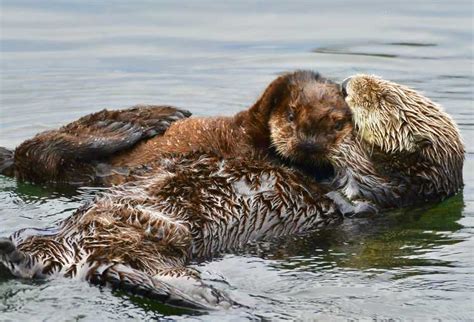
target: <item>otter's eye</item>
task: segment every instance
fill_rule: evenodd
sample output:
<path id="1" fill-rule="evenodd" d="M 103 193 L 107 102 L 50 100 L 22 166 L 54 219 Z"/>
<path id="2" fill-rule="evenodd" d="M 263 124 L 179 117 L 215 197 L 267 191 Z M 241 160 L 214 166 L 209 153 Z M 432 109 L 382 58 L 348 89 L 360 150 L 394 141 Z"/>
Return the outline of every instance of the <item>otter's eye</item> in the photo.
<path id="1" fill-rule="evenodd" d="M 287 118 L 288 116 L 288 121 L 293 122 L 295 118 L 295 115 L 293 111 L 289 111 L 288 115 Z"/>
<path id="2" fill-rule="evenodd" d="M 337 131 L 338 131 L 342 130 L 344 126 L 344 122 L 340 121 L 339 121 L 335 123 L 334 129 Z"/>

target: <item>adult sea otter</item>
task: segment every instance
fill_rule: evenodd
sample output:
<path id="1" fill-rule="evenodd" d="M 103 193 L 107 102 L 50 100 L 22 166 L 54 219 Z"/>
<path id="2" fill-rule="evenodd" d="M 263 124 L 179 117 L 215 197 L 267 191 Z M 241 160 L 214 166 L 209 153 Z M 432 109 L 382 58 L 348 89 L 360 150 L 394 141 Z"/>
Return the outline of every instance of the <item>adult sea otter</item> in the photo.
<path id="1" fill-rule="evenodd" d="M 365 199 L 375 204 L 381 209 L 407 206 L 430 202 L 440 201 L 459 192 L 463 185 L 462 173 L 465 149 L 457 126 L 450 116 L 438 105 L 416 91 L 405 86 L 370 75 L 355 75 L 342 82 L 342 90 L 353 115 L 353 122 L 355 126 L 355 135 L 346 137 L 345 142 L 339 145 L 337 149 L 332 149 L 328 159 L 332 160 L 337 173 L 334 187 L 351 200 Z"/>

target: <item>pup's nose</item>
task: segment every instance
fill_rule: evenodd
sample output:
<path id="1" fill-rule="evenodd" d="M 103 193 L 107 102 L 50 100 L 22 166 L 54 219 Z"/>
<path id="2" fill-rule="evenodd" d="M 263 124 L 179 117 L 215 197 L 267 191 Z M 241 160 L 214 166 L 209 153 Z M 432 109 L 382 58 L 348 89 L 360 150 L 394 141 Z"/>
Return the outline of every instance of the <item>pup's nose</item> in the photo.
<path id="1" fill-rule="evenodd" d="M 298 145 L 298 148 L 305 153 L 316 153 L 323 152 L 324 150 L 323 146 L 319 144 L 311 142 L 303 142 Z"/>
<path id="2" fill-rule="evenodd" d="M 346 87 L 347 85 L 351 79 L 351 77 L 347 77 L 349 78 L 344 79 L 342 83 L 341 84 L 341 91 L 344 98 L 346 98 L 348 94 L 347 93 Z"/>

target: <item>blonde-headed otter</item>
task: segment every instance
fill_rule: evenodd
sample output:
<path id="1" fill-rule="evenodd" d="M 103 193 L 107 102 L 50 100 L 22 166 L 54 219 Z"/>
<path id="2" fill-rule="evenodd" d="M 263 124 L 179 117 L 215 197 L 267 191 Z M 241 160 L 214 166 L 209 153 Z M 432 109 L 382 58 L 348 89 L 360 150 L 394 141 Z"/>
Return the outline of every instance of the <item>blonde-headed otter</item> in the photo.
<path id="1" fill-rule="evenodd" d="M 7 169 L 19 178 L 39 182 L 55 182 L 115 184 L 130 180 L 137 175 L 144 175 L 155 161 L 159 161 L 161 157 L 170 154 L 194 152 L 199 153 L 210 153 L 224 157 L 257 156 L 309 165 L 324 163 L 326 153 L 351 131 L 350 114 L 337 85 L 315 73 L 308 71 L 299 71 L 280 76 L 267 87 L 262 95 L 252 107 L 231 117 L 189 117 L 189 112 L 169 107 L 145 106 L 119 111 L 103 111 L 86 116 L 59 129 L 42 133 L 23 143 L 15 150 L 14 161 Z"/>
<path id="2" fill-rule="evenodd" d="M 198 261 L 216 254 L 245 246 L 248 242 L 305 232 L 341 222 L 342 216 L 335 202 L 325 195 L 327 191 L 309 176 L 278 161 L 287 159 L 292 164 L 319 165 L 331 149 L 337 149 L 343 138 L 351 133 L 350 113 L 337 86 L 310 72 L 298 72 L 279 77 L 271 84 L 253 107 L 232 117 L 224 118 L 188 119 L 173 123 L 164 135 L 145 141 L 129 151 L 112 157 L 108 164 L 132 169 L 130 174 L 135 180 L 113 187 L 54 228 L 43 230 L 25 229 L 13 234 L 9 239 L 0 239 L 0 261 L 16 276 L 30 278 L 43 278 L 61 276 L 82 279 L 94 284 L 109 286 L 162 301 L 172 305 L 200 308 L 231 305 L 232 301 L 225 295 L 201 282 L 198 274 L 186 266 L 192 261 Z M 142 164 L 151 165 L 143 171 Z"/>
<path id="3" fill-rule="evenodd" d="M 382 208 L 400 207 L 426 202 L 439 201 L 458 192 L 463 186 L 462 172 L 464 157 L 464 148 L 458 128 L 450 116 L 437 105 L 419 93 L 405 86 L 370 75 L 355 75 L 342 82 L 342 89 L 347 103 L 352 111 L 356 134 L 355 138 L 348 136 L 343 143 L 328 156 L 335 165 L 337 174 L 336 187 L 351 199 L 368 199 Z"/>

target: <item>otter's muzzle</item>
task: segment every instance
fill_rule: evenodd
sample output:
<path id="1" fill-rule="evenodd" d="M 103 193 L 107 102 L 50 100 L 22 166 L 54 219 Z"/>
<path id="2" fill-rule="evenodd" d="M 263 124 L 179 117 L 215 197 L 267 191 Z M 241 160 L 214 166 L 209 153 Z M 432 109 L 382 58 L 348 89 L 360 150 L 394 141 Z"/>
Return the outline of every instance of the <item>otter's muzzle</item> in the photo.
<path id="1" fill-rule="evenodd" d="M 347 93 L 347 89 L 346 89 L 348 84 L 351 79 L 351 77 L 347 77 L 349 78 L 344 79 L 341 84 L 341 91 L 344 98 L 345 98 L 349 95 Z"/>
<path id="2" fill-rule="evenodd" d="M 323 145 L 317 143 L 309 142 L 303 142 L 298 144 L 298 149 L 304 153 L 312 154 L 313 153 L 321 153 L 325 151 L 325 149 Z"/>

